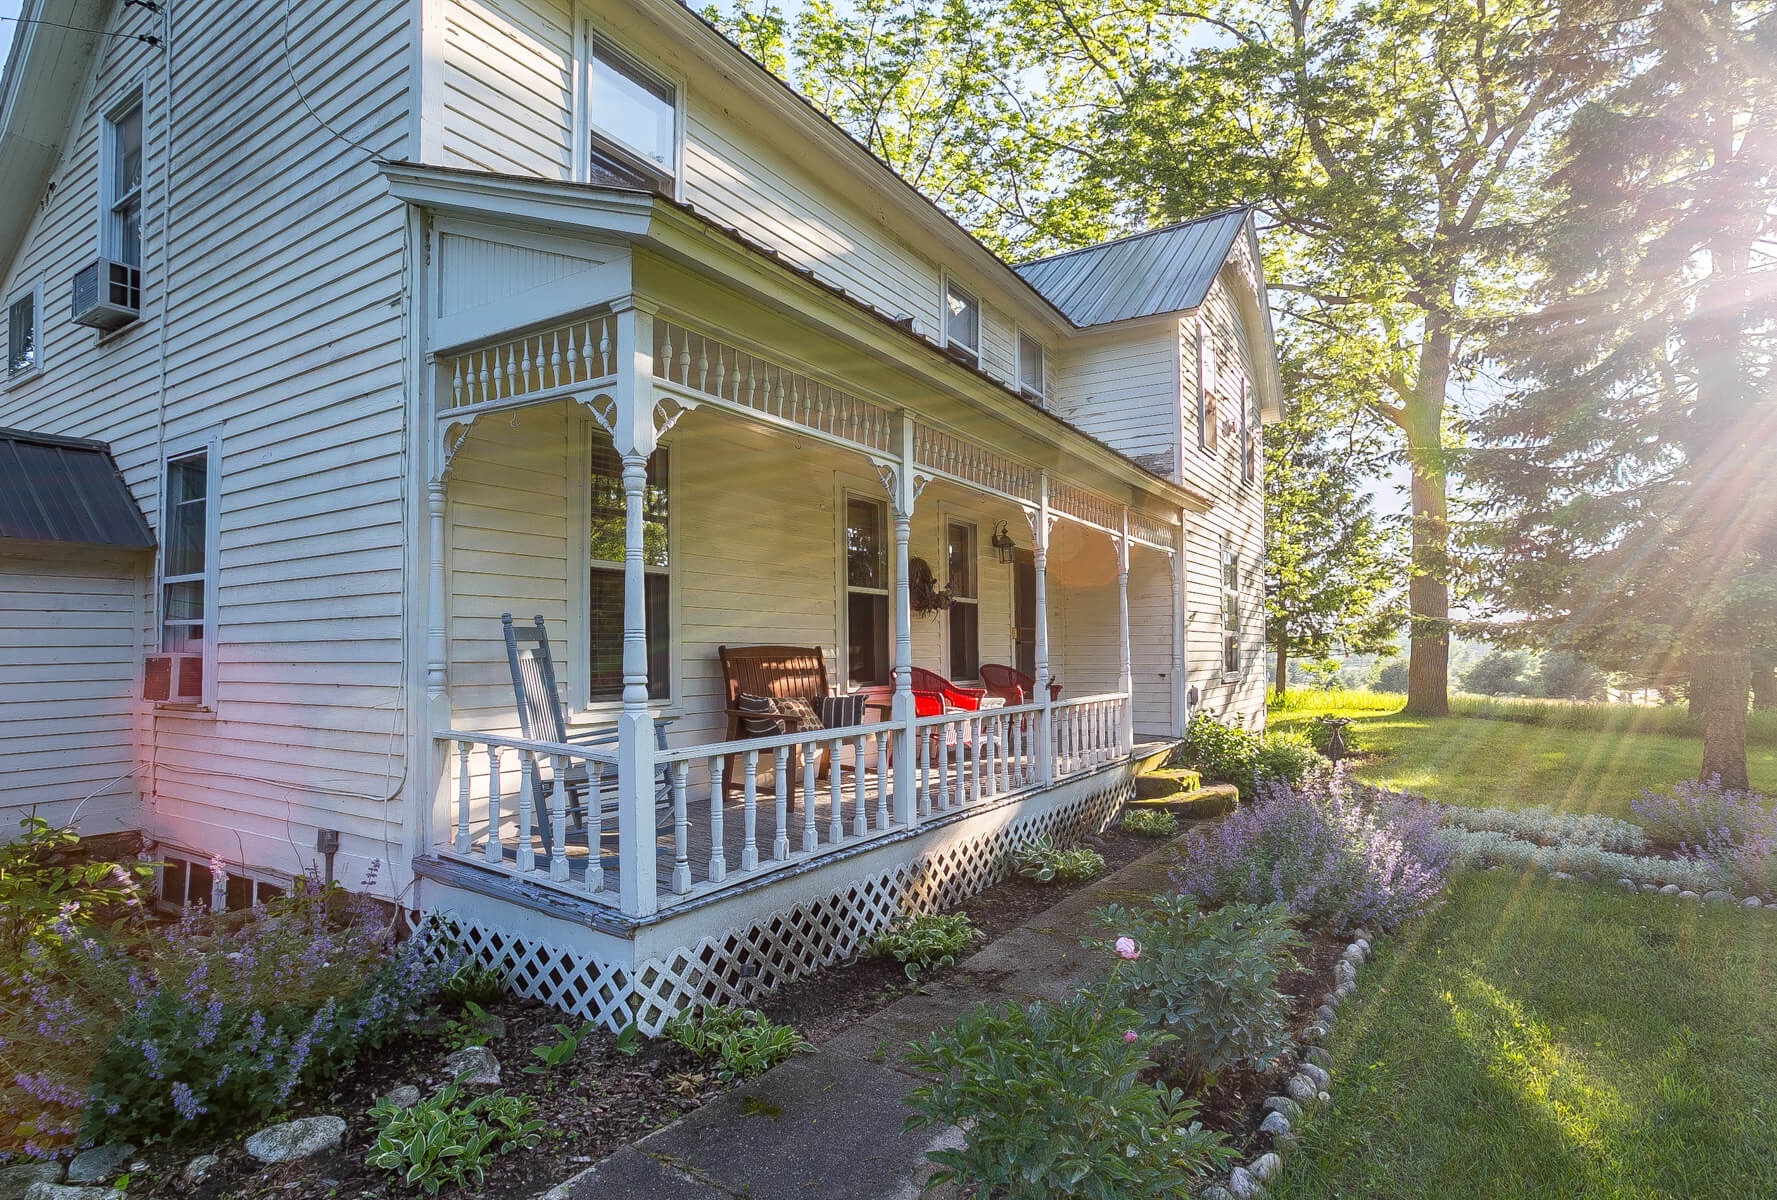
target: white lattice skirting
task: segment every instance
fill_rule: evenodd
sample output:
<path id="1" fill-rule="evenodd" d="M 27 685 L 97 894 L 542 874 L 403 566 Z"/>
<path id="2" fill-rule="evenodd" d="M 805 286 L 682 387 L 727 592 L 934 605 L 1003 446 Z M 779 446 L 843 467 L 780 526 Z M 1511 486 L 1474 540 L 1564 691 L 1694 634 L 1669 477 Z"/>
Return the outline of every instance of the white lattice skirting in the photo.
<path id="1" fill-rule="evenodd" d="M 478 904 L 474 916 L 440 903 L 437 917 L 476 958 L 504 970 L 509 989 L 615 1031 L 633 1019 L 644 1033 L 653 1034 L 677 1011 L 697 1005 L 746 1003 L 797 978 L 852 956 L 862 944 L 901 914 L 945 910 L 1005 877 L 1012 849 L 1047 833 L 1063 844 L 1109 827 L 1133 792 L 1130 769 L 1123 766 L 983 812 L 972 812 L 901 846 L 911 858 L 882 870 L 879 859 L 862 877 L 843 882 L 848 862 L 828 864 L 814 877 L 822 886 L 764 914 L 731 925 L 721 933 L 691 940 L 725 909 L 720 902 L 663 922 L 650 941 L 679 939 L 691 943 L 646 953 L 638 940 L 633 963 L 616 962 L 499 921 Z M 770 904 L 771 890 L 759 890 L 740 907 L 749 915 Z"/>

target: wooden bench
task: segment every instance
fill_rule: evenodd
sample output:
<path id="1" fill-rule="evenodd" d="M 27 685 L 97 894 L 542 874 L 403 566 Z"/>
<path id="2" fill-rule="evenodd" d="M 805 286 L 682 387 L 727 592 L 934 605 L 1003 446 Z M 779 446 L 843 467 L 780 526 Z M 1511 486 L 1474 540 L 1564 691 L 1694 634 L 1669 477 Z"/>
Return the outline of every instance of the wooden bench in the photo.
<path id="1" fill-rule="evenodd" d="M 831 691 L 823 650 L 818 646 L 758 645 L 754 646 L 719 646 L 718 653 L 724 680 L 727 726 L 726 740 L 740 740 L 747 736 L 743 721 L 761 719 L 760 713 L 743 711 L 738 705 L 742 694 L 778 699 L 791 696 L 816 704 Z M 799 749 L 792 749 L 788 766 L 792 791 L 801 773 Z M 724 776 L 723 797 L 728 798 L 738 782 L 738 772 L 730 769 Z M 815 768 L 821 774 L 828 768 L 825 746 Z M 768 756 L 761 756 L 761 769 L 768 771 L 772 766 Z"/>

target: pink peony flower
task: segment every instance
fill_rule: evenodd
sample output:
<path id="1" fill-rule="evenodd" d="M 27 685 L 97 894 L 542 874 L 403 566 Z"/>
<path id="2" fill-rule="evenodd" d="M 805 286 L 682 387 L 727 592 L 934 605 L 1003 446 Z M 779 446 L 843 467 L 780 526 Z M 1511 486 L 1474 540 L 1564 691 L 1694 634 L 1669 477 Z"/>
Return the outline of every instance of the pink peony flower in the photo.
<path id="1" fill-rule="evenodd" d="M 1131 1030 L 1126 1030 L 1123 1035 L 1123 1039 L 1125 1043 L 1134 1043 L 1138 1038 L 1137 1032 Z"/>
<path id="2" fill-rule="evenodd" d="M 1124 936 L 1116 939 L 1114 946 L 1115 952 L 1120 958 L 1133 961 L 1140 957 L 1141 952 L 1135 941 L 1131 937 Z"/>

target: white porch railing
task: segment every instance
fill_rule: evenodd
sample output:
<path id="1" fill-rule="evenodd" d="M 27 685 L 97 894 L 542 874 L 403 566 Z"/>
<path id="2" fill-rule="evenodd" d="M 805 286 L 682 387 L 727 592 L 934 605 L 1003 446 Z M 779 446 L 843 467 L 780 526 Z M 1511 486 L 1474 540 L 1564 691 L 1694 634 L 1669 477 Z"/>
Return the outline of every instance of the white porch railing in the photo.
<path id="1" fill-rule="evenodd" d="M 909 727 L 887 723 L 680 747 L 650 754 L 658 804 L 656 829 L 640 833 L 645 849 L 628 861 L 654 861 L 656 896 L 677 903 L 740 885 L 751 879 L 945 818 L 948 814 L 1108 765 L 1129 752 L 1123 743 L 1125 695 L 1107 694 L 1063 701 L 916 718 Z M 617 905 L 621 830 L 599 801 L 615 806 L 617 761 L 615 752 L 464 731 L 438 733 L 450 756 L 451 836 L 438 852 L 541 886 Z M 896 804 L 894 756 L 911 743 L 911 804 Z M 584 771 L 580 804 L 572 805 L 565 779 Z"/>

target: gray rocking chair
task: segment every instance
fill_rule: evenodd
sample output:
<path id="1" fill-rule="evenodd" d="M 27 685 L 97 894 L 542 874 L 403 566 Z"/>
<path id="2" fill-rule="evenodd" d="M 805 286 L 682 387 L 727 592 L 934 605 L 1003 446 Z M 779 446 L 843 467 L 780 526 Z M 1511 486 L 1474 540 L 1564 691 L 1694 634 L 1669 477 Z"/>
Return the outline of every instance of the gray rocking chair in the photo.
<path id="1" fill-rule="evenodd" d="M 534 616 L 534 628 L 515 625 L 509 612 L 501 617 L 522 736 L 526 739 L 581 747 L 616 750 L 617 731 L 613 728 L 572 735 L 567 731 L 544 617 Z M 591 776 L 584 761 L 570 762 L 561 778 L 571 830 L 584 834 L 588 799 L 598 804 L 602 832 L 614 833 L 618 799 L 617 774 L 615 767 Z M 553 823 L 548 812 L 554 788 L 553 772 L 540 757 L 532 773 L 533 809 L 546 853 L 553 853 Z M 672 820 L 672 802 L 667 768 L 658 768 L 655 787 L 657 833 Z M 665 732 L 669 721 L 657 719 L 654 725 L 657 751 L 667 750 Z"/>

